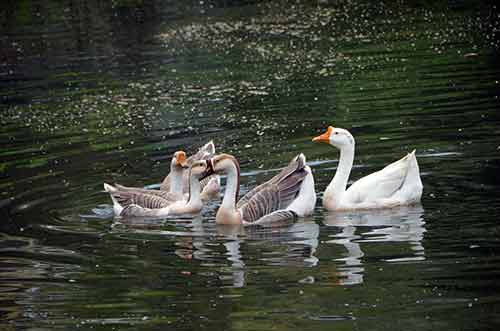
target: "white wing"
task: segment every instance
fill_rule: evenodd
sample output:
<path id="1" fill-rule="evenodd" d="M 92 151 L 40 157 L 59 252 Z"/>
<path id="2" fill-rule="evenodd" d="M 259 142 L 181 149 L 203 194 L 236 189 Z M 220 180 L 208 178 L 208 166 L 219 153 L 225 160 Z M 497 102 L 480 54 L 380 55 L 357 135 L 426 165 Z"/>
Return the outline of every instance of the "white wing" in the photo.
<path id="1" fill-rule="evenodd" d="M 362 178 L 350 186 L 346 192 L 344 198 L 347 201 L 351 203 L 359 203 L 391 198 L 401 189 L 405 182 L 408 173 L 409 163 L 412 154 L 410 154 L 397 161 L 390 164 L 381 170 Z"/>

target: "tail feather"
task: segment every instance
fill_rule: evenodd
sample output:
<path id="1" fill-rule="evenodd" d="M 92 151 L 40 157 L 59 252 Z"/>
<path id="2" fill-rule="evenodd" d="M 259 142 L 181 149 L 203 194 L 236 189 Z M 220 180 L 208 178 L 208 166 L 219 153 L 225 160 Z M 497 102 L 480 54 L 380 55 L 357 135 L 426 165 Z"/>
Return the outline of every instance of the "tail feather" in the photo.
<path id="1" fill-rule="evenodd" d="M 297 155 L 295 159 L 298 163 L 298 164 L 297 168 L 300 169 L 304 168 L 306 165 L 306 158 L 304 154 L 303 153 L 299 153 L 301 154 Z"/>
<path id="2" fill-rule="evenodd" d="M 204 145 L 201 149 L 207 153 L 209 153 L 211 155 L 215 154 L 215 146 L 212 140 L 209 141 L 209 142 Z"/>
<path id="3" fill-rule="evenodd" d="M 106 183 L 104 183 L 104 190 L 109 193 L 113 203 L 113 209 L 114 213 L 116 216 L 120 216 L 122 211 L 123 211 L 123 208 L 117 200 L 112 194 L 118 192 L 118 189 Z"/>
<path id="4" fill-rule="evenodd" d="M 420 172 L 419 167 L 415 153 L 414 149 L 412 152 L 407 155 L 408 160 L 407 173 L 406 172 L 405 184 L 403 188 L 400 193 L 406 202 L 412 203 L 420 201 L 423 189 L 423 185 L 420 176 Z"/>
<path id="5" fill-rule="evenodd" d="M 116 192 L 119 190 L 115 187 L 109 184 L 105 183 L 104 184 L 104 190 L 109 193 Z"/>

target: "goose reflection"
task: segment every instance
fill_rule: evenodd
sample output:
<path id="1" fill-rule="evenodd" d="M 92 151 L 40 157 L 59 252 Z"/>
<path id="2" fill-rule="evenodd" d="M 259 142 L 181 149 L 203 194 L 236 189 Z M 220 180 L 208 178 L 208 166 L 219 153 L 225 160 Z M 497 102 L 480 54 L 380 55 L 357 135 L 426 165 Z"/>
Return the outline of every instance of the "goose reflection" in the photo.
<path id="1" fill-rule="evenodd" d="M 422 243 L 425 231 L 423 217 L 424 210 L 421 206 L 403 207 L 394 209 L 347 212 L 324 213 L 323 223 L 330 227 L 336 227 L 340 229 L 340 233 L 329 236 L 335 238 L 324 242 L 327 244 L 343 245 L 346 251 L 343 257 L 335 260 L 344 264 L 337 269 L 342 277 L 341 284 L 358 284 L 363 282 L 363 274 L 364 270 L 362 260 L 365 255 L 361 247 L 362 243 L 385 242 L 405 242 L 409 243 L 410 253 L 395 258 L 393 253 L 390 258 L 382 259 L 388 262 L 399 262 L 421 260 L 425 259 L 425 252 Z M 399 250 L 397 254 L 401 254 Z"/>
<path id="2" fill-rule="evenodd" d="M 180 258 L 195 259 L 202 261 L 201 265 L 212 266 L 218 266 L 218 277 L 225 284 L 232 287 L 244 287 L 246 283 L 247 262 L 254 265 L 256 260 L 267 265 L 277 265 L 314 267 L 318 262 L 318 258 L 314 255 L 318 246 L 319 226 L 313 221 L 302 221 L 289 225 L 274 227 L 245 227 L 238 225 L 217 225 L 212 223 L 198 224 L 193 224 L 192 230 L 194 235 L 181 237 L 176 244 L 181 247 L 175 252 Z M 217 236 L 217 241 L 209 238 Z"/>

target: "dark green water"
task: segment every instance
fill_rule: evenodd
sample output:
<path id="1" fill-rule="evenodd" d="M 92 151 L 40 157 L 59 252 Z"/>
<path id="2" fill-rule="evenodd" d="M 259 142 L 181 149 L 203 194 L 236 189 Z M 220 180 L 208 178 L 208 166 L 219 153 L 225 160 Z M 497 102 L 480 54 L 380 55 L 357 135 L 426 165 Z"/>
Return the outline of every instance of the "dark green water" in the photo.
<path id="1" fill-rule="evenodd" d="M 305 2 L 207 1 L 23 1 L 2 1 L 0 9 L 0 330 L 497 330 L 500 324 L 500 189 L 500 76 L 499 45 L 500 17 L 493 2 L 452 1 L 368 2 L 333 1 Z M 328 214 L 319 204 L 314 215 L 288 227 L 252 229 L 216 226 L 213 221 L 218 202 L 211 203 L 197 219 L 118 223 L 94 213 L 96 206 L 104 213 L 111 200 L 101 192 L 103 181 L 134 185 L 157 185 L 167 172 L 170 156 L 180 148 L 190 153 L 212 138 L 220 151 L 232 153 L 242 162 L 242 193 L 270 177 L 296 154 L 305 153 L 314 171 L 317 191 L 321 193 L 335 173 L 339 153 L 329 146 L 312 144 L 310 139 L 331 124 L 350 129 L 356 138 L 358 148 L 352 179 L 374 172 L 416 147 L 424 188 L 421 206 L 387 211 Z"/>

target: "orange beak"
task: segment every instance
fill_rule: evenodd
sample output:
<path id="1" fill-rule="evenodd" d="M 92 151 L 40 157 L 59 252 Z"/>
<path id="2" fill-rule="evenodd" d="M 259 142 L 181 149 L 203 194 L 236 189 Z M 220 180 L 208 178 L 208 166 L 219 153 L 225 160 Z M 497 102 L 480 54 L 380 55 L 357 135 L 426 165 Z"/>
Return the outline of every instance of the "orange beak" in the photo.
<path id="1" fill-rule="evenodd" d="M 179 151 L 175 153 L 176 163 L 179 166 L 184 167 L 186 160 L 186 153 L 183 151 Z"/>
<path id="2" fill-rule="evenodd" d="M 329 143 L 330 141 L 330 137 L 332 130 L 333 132 L 333 127 L 329 126 L 326 132 L 318 136 L 313 138 L 312 141 L 314 142 L 318 142 Z"/>

